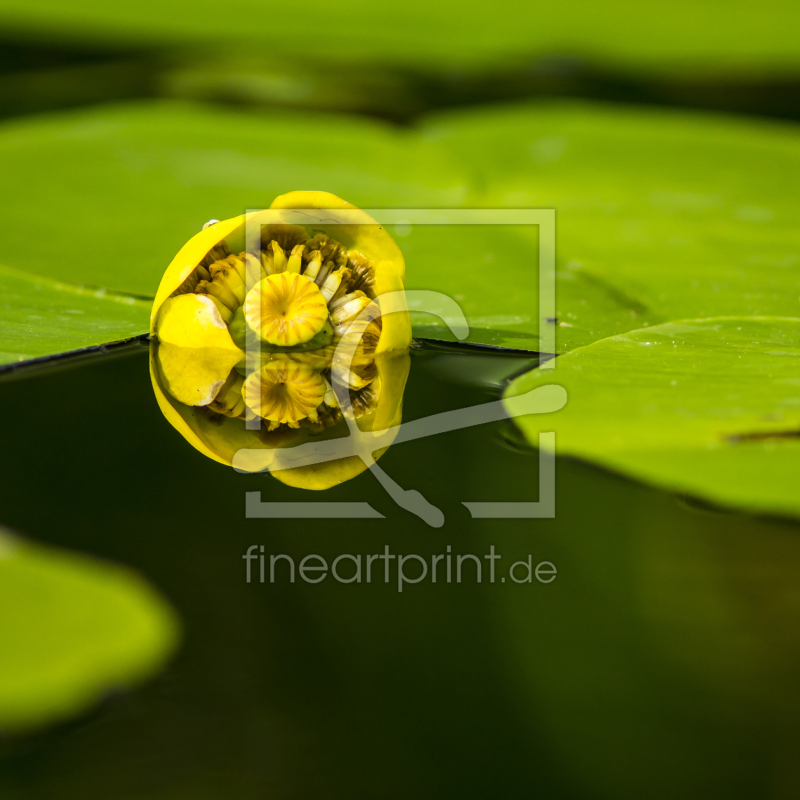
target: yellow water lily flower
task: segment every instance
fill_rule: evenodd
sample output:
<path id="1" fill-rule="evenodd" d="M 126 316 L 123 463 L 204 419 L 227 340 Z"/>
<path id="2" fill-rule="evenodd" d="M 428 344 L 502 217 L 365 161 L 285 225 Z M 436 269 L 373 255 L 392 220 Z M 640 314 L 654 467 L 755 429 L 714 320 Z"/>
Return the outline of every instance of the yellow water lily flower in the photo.
<path id="1" fill-rule="evenodd" d="M 327 488 L 365 470 L 364 460 L 351 456 L 315 465 L 287 468 L 292 445 L 341 437 L 351 425 L 362 431 L 375 431 L 399 425 L 411 337 L 410 321 L 403 301 L 404 263 L 401 251 L 383 227 L 361 210 L 326 192 L 294 192 L 278 197 L 270 208 L 209 225 L 182 248 L 162 278 L 151 313 L 151 375 L 157 400 L 167 419 L 192 445 L 212 459 L 231 465 L 238 452 L 237 469 L 269 470 L 283 482 L 308 488 Z"/>

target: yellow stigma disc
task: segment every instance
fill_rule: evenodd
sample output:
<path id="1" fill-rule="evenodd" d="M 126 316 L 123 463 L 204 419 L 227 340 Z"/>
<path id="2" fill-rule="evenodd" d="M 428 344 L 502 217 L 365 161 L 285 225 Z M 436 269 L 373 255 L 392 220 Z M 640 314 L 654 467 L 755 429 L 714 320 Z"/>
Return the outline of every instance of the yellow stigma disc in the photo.
<path id="1" fill-rule="evenodd" d="M 289 347 L 309 341 L 323 328 L 328 318 L 328 310 L 325 298 L 315 282 L 300 274 L 293 272 L 281 272 L 264 278 L 249 291 L 244 302 L 244 316 L 249 326 L 268 343 L 284 347 Z"/>

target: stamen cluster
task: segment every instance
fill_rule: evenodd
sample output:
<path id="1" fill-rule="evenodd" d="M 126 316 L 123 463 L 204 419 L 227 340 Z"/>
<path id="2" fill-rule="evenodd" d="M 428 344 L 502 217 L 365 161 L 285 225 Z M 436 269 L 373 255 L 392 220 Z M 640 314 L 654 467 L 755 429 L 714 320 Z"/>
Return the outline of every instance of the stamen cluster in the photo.
<path id="1" fill-rule="evenodd" d="M 207 407 L 209 413 L 244 419 L 262 417 L 270 432 L 283 425 L 294 428 L 304 425 L 320 431 L 337 423 L 343 414 L 358 418 L 375 410 L 381 388 L 374 356 L 382 328 L 379 303 L 375 295 L 375 267 L 371 261 L 320 232 L 312 236 L 300 225 L 270 225 L 263 228 L 260 249 L 233 254 L 224 240 L 210 251 L 172 296 L 189 293 L 207 296 L 228 328 L 235 343 L 247 354 L 233 370 Z M 341 404 L 332 383 L 348 387 L 347 400 Z"/>

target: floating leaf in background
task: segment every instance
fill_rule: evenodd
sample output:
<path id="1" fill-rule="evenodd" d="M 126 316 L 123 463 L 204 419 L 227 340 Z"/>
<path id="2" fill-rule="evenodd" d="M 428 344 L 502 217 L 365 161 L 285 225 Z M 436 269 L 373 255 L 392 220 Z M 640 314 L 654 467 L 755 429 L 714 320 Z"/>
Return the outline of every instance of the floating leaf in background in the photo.
<path id="1" fill-rule="evenodd" d="M 2 643 L 0 650 L 0 731 L 33 727 L 77 713 L 111 691 L 130 686 L 157 671 L 174 648 L 178 627 L 171 610 L 136 573 L 88 558 L 32 544 L 0 531 L 0 627 Z"/>
<path id="2" fill-rule="evenodd" d="M 206 47 L 209 58 L 214 58 L 231 42 L 246 53 L 267 50 L 302 62 L 308 53 L 333 63 L 384 63 L 453 72 L 555 53 L 643 67 L 779 70 L 797 67 L 800 55 L 795 34 L 794 5 L 788 0 L 769 0 L 757 5 L 706 0 L 679 0 L 654 19 L 652 7 L 630 0 L 610 0 L 602 5 L 585 0 L 571 0 L 557 4 L 513 0 L 497 3 L 489 14 L 481 4 L 460 4 L 456 14 L 450 4 L 412 0 L 402 3 L 376 4 L 367 0 L 349 0 L 335 5 L 319 0 L 304 5 L 304 19 L 313 21 L 306 29 L 292 7 L 252 0 L 233 0 L 222 8 L 209 0 L 145 0 L 141 2 L 109 4 L 96 0 L 63 3 L 58 0 L 1 0 L 0 24 L 33 34 L 120 44 Z M 314 47 L 308 47 L 308 35 L 314 35 Z"/>
<path id="3" fill-rule="evenodd" d="M 129 296 L 117 295 L 102 289 L 87 289 L 6 268 L 0 264 L 0 366 L 95 346 L 140 334 L 148 328 L 151 303 Z"/>
<path id="4" fill-rule="evenodd" d="M 754 512 L 800 516 L 800 495 L 796 489 L 800 465 L 800 318 L 729 318 L 677 321 L 608 338 L 560 357 L 554 371 L 534 370 L 514 380 L 505 393 L 507 398 L 553 382 L 564 385 L 570 397 L 564 409 L 546 417 L 523 416 L 515 420 L 531 443 L 536 444 L 541 430 L 555 430 L 557 454 L 575 456 L 665 489 Z"/>

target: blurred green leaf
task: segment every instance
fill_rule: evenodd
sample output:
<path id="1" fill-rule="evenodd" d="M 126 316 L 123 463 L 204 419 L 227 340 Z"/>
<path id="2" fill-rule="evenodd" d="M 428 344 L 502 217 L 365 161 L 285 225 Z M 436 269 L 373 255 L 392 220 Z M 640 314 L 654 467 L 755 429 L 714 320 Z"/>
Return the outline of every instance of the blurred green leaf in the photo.
<path id="1" fill-rule="evenodd" d="M 0 365 L 44 357 L 95 346 L 147 332 L 149 321 L 150 303 L 132 297 L 113 294 L 102 288 L 89 289 L 27 274 L 0 266 Z"/>
<path id="2" fill-rule="evenodd" d="M 176 643 L 177 624 L 171 611 L 144 581 L 133 573 L 89 558 L 32 544 L 0 531 L 0 628 L 3 642 L 0 651 L 0 730 L 7 731 L 28 728 L 67 717 L 98 701 L 104 694 L 137 683 L 159 668 Z"/>
<path id="3" fill-rule="evenodd" d="M 754 512 L 800 515 L 797 477 L 800 461 L 800 319 L 731 317 L 673 322 L 608 338 L 557 358 L 554 370 L 534 370 L 514 380 L 505 393 L 506 399 L 545 384 L 556 383 L 565 386 L 569 397 L 565 409 L 550 415 L 518 417 L 516 421 L 531 444 L 537 444 L 539 431 L 555 431 L 557 454 L 575 456 L 659 487 Z"/>
<path id="4" fill-rule="evenodd" d="M 392 120 L 405 121 L 420 114 L 430 105 L 435 89 L 422 88 L 412 76 L 385 66 L 364 69 L 363 65 L 341 64 L 332 65 L 330 60 L 317 60 L 312 57 L 299 60 L 289 60 L 279 55 L 218 52 L 213 59 L 189 55 L 164 68 L 155 87 L 160 96 L 188 100 L 260 107 L 306 108 L 333 112 L 364 113 Z"/>
<path id="5" fill-rule="evenodd" d="M 610 0 L 602 5 L 585 0 L 568 0 L 559 4 L 508 0 L 492 6 L 490 14 L 481 4 L 430 3 L 418 0 L 386 4 L 355 0 L 332 4 L 317 0 L 304 6 L 302 16 L 295 7 L 251 0 L 232 0 L 223 6 L 205 0 L 146 0 L 136 3 L 105 3 L 95 0 L 62 3 L 57 0 L 1 0 L 0 22 L 15 30 L 63 38 L 142 45 L 189 45 L 206 48 L 210 57 L 227 48 L 257 53 L 265 50 L 301 62 L 309 55 L 334 62 L 385 63 L 452 72 L 547 54 L 585 57 L 629 65 L 742 70 L 797 67 L 799 55 L 794 4 L 787 0 L 767 0 L 759 5 L 718 0 L 676 0 L 666 8 L 625 0 Z"/>

